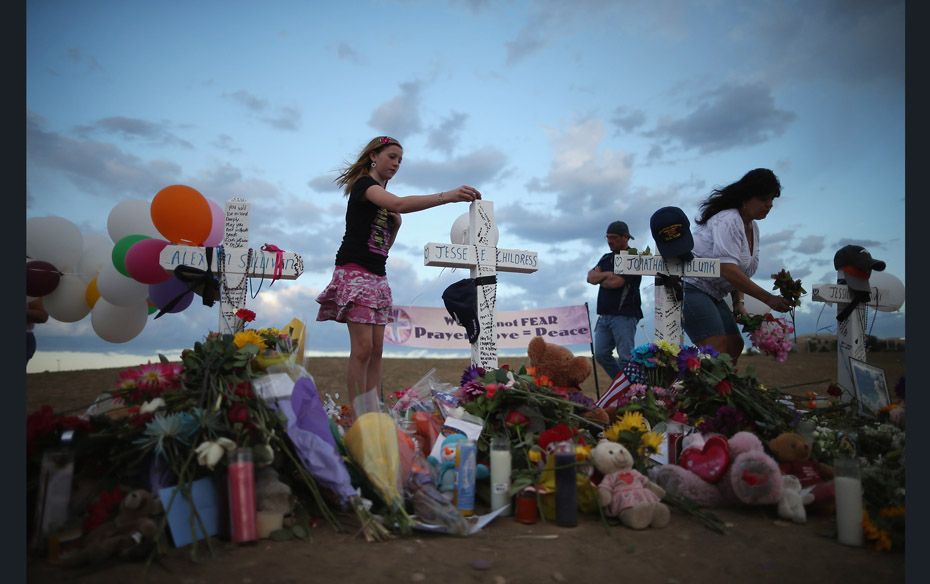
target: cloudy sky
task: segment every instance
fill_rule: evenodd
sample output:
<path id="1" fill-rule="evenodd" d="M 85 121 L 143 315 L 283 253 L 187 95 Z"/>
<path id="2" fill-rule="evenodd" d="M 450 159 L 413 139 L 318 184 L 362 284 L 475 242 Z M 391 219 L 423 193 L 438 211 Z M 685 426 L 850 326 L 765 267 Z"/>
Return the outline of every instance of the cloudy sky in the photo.
<path id="1" fill-rule="evenodd" d="M 887 262 L 887 273 L 904 282 L 904 79 L 904 1 L 626 1 L 360 0 L 350 3 L 211 1 L 27 1 L 27 218 L 61 215 L 76 224 L 84 235 L 107 236 L 107 219 L 114 206 L 127 199 L 149 201 L 166 185 L 186 184 L 221 204 L 236 195 L 251 201 L 251 243 L 272 243 L 303 256 L 306 271 L 298 281 L 266 283 L 248 305 L 258 313 L 257 326 L 280 326 L 296 316 L 308 324 L 308 352 L 345 353 L 349 343 L 343 325 L 316 322 L 315 296 L 327 284 L 344 227 L 345 200 L 332 179 L 371 137 L 387 133 L 404 143 L 404 163 L 389 189 L 397 195 L 435 193 L 464 183 L 476 186 L 495 207 L 501 246 L 538 251 L 541 269 L 535 274 L 501 274 L 497 307 L 505 311 L 596 302 L 596 288 L 585 284 L 585 273 L 607 249 L 603 231 L 612 219 L 627 221 L 639 247 L 651 246 L 648 219 L 657 208 L 674 204 L 694 218 L 703 197 L 755 167 L 772 168 L 784 187 L 770 216 L 760 223 L 762 261 L 755 281 L 769 290 L 773 273 L 785 267 L 807 287 L 835 281 L 832 256 L 843 244 L 859 243 Z M 28 371 L 114 365 L 122 355 L 131 364 L 164 353 L 172 358 L 217 326 L 217 310 L 194 303 L 185 311 L 148 322 L 141 334 L 125 344 L 110 344 L 96 336 L 89 316 L 71 324 L 52 320 L 36 329 L 40 348 Z M 422 266 L 423 243 L 449 240 L 449 227 L 468 207 L 459 203 L 406 216 L 387 265 L 396 305 L 442 306 L 441 291 L 468 272 Z M 800 334 L 835 332 L 835 310 L 807 298 L 796 316 Z M 905 307 L 897 312 L 870 312 L 869 332 L 878 336 L 905 336 Z M 653 320 L 645 318 L 636 342 L 650 339 Z M 649 314 L 653 289 L 647 277 L 643 290 Z"/>

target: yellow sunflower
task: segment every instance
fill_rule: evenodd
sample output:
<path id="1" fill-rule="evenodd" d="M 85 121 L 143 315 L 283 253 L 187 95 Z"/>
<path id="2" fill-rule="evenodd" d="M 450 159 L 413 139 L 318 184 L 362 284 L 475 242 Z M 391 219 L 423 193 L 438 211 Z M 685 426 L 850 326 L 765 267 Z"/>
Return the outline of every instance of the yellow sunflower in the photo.
<path id="1" fill-rule="evenodd" d="M 651 431 L 647 431 L 641 435 L 640 439 L 639 452 L 640 455 L 646 455 L 658 452 L 658 449 L 661 444 L 663 439 L 662 435 Z"/>
<path id="2" fill-rule="evenodd" d="M 242 348 L 248 344 L 252 344 L 261 350 L 265 348 L 265 342 L 262 336 L 253 330 L 244 330 L 235 334 L 233 341 L 237 348 Z"/>

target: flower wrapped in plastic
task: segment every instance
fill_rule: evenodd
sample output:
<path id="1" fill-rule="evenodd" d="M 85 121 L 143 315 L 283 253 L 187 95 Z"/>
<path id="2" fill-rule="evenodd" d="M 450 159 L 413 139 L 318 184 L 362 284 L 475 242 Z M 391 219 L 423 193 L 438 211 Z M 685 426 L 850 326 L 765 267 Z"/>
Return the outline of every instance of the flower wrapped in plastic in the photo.
<path id="1" fill-rule="evenodd" d="M 753 345 L 765 354 L 772 356 L 780 363 L 785 362 L 793 346 L 790 334 L 794 332 L 794 327 L 784 319 L 774 317 L 770 314 L 766 314 L 758 327 L 750 333 L 750 339 Z"/>

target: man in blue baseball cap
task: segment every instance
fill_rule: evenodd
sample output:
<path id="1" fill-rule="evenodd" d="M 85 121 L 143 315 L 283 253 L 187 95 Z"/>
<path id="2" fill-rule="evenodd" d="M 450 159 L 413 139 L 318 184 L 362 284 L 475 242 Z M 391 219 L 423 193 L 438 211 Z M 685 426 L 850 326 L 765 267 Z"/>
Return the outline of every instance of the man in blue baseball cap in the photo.
<path id="1" fill-rule="evenodd" d="M 597 309 L 598 319 L 594 331 L 595 359 L 612 379 L 622 371 L 629 361 L 633 349 L 637 324 L 642 317 L 640 290 L 641 276 L 637 275 L 622 276 L 614 273 L 614 255 L 629 250 L 629 241 L 635 238 L 631 235 L 626 223 L 622 221 L 614 221 L 607 226 L 606 237 L 610 252 L 603 255 L 595 266 L 587 273 L 587 283 L 599 286 L 598 291 Z M 615 348 L 618 356 L 614 355 Z"/>

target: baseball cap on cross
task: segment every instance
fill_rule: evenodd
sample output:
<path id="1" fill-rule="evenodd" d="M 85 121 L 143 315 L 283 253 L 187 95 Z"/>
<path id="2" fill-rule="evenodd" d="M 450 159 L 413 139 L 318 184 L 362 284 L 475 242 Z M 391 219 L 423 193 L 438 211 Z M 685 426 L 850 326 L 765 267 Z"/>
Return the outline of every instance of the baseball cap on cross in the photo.
<path id="1" fill-rule="evenodd" d="M 442 294 L 442 298 L 449 314 L 457 323 L 465 328 L 470 343 L 475 343 L 479 337 L 480 327 L 477 311 L 477 285 L 475 279 L 466 278 L 449 285 Z"/>
<path id="2" fill-rule="evenodd" d="M 667 258 L 677 258 L 683 261 L 690 261 L 694 256 L 692 252 L 694 241 L 690 229 L 690 222 L 685 214 L 679 207 L 662 207 L 654 213 L 650 220 L 650 226 L 659 254 Z"/>
<path id="3" fill-rule="evenodd" d="M 844 272 L 847 286 L 851 289 L 866 292 L 870 292 L 869 279 L 873 270 L 884 271 L 887 265 L 884 261 L 873 259 L 870 253 L 863 246 L 853 245 L 846 245 L 837 251 L 834 257 L 834 269 Z"/>

